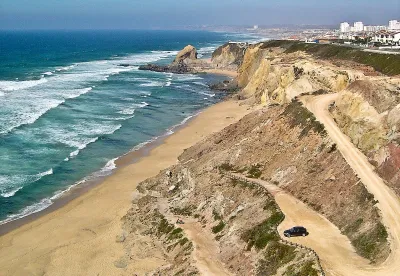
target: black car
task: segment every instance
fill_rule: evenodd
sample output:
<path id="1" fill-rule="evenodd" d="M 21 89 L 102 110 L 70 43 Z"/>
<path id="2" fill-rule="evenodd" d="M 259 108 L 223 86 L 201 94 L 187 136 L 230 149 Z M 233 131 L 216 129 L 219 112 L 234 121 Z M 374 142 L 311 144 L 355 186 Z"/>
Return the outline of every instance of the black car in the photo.
<path id="1" fill-rule="evenodd" d="M 301 226 L 296 226 L 284 231 L 284 235 L 285 237 L 300 236 L 306 236 L 310 233 L 308 233 L 306 228 Z"/>

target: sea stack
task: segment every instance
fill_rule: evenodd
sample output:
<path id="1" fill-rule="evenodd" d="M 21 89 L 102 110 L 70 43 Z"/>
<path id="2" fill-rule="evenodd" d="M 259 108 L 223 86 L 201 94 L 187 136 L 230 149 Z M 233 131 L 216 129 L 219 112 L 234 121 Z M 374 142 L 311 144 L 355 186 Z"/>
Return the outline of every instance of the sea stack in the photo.
<path id="1" fill-rule="evenodd" d="M 188 45 L 178 53 L 173 63 L 177 64 L 182 62 L 186 64 L 191 63 L 191 61 L 197 60 L 198 53 L 195 47 L 191 45 Z"/>

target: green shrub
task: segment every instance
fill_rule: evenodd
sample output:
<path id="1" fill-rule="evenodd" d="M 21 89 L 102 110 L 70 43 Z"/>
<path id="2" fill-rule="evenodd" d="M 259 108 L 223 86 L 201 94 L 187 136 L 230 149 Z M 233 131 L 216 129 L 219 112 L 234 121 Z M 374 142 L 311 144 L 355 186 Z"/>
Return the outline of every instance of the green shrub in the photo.
<path id="1" fill-rule="evenodd" d="M 222 216 L 214 209 L 213 208 L 213 212 L 212 212 L 214 220 L 222 220 Z"/>
<path id="2" fill-rule="evenodd" d="M 327 134 L 324 127 L 321 123 L 317 121 L 313 113 L 311 113 L 308 109 L 303 106 L 301 102 L 293 101 L 287 105 L 284 112 L 280 115 L 291 119 L 291 128 L 296 127 L 303 128 L 299 136 L 299 139 L 306 136 L 311 130 L 324 136 Z"/>
<path id="3" fill-rule="evenodd" d="M 217 225 L 213 227 L 212 226 L 212 231 L 214 234 L 217 233 L 221 232 L 224 228 L 225 227 L 225 223 L 221 220 L 218 225 Z"/>
<path id="4" fill-rule="evenodd" d="M 183 232 L 182 234 L 183 230 L 181 228 L 178 228 L 174 229 L 170 234 L 169 233 L 168 240 L 172 240 L 179 239 L 183 237 Z"/>
<path id="5" fill-rule="evenodd" d="M 234 170 L 234 166 L 228 163 L 224 163 L 219 166 L 220 170 L 227 171 L 232 171 Z"/>
<path id="6" fill-rule="evenodd" d="M 386 229 L 383 224 L 379 222 L 372 230 L 362 234 L 352 242 L 357 251 L 361 256 L 366 258 L 372 261 L 379 255 L 381 250 L 381 246 L 387 242 L 388 233 L 387 233 Z"/>
<path id="7" fill-rule="evenodd" d="M 171 208 L 171 212 L 175 215 L 187 216 L 191 216 L 196 207 L 192 205 L 191 205 L 181 208 L 177 207 L 173 208 Z"/>
<path id="8" fill-rule="evenodd" d="M 266 249 L 263 255 L 263 259 L 260 260 L 257 267 L 257 275 L 275 275 L 278 269 L 282 266 L 292 261 L 296 257 L 295 248 L 291 246 L 279 243 L 280 242 L 271 242 Z"/>
<path id="9" fill-rule="evenodd" d="M 280 238 L 276 230 L 277 225 L 282 221 L 284 217 L 283 213 L 275 211 L 268 219 L 248 230 L 243 233 L 241 237 L 244 241 L 248 243 L 247 249 L 250 250 L 254 246 L 259 250 L 264 248 L 272 241 L 278 241 Z"/>
<path id="10" fill-rule="evenodd" d="M 247 177 L 252 178 L 256 178 L 256 179 L 260 177 L 262 173 L 260 169 L 260 165 L 252 165 L 248 171 L 247 176 Z"/>

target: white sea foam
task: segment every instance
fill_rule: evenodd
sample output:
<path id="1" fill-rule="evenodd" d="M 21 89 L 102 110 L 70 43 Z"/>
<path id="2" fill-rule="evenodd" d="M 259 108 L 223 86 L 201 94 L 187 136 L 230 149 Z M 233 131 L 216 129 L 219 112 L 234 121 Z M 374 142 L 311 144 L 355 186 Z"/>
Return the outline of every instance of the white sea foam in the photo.
<path id="1" fill-rule="evenodd" d="M 80 150 L 78 150 L 80 149 L 76 150 L 70 153 L 69 156 L 70 158 L 74 158 L 75 157 L 79 154 Z"/>
<path id="2" fill-rule="evenodd" d="M 0 196 L 4 197 L 5 198 L 11 197 L 15 195 L 18 191 L 22 189 L 24 187 L 19 187 L 17 188 L 7 192 L 1 193 L 0 192 Z"/>
<path id="3" fill-rule="evenodd" d="M 209 88 L 207 87 L 210 87 L 206 84 L 201 82 L 192 82 L 195 84 L 201 86 Z"/>
<path id="4" fill-rule="evenodd" d="M 217 94 L 212 93 L 214 94 L 207 93 L 202 91 L 197 91 L 197 93 L 210 97 L 213 97 Z"/>
<path id="5" fill-rule="evenodd" d="M 176 55 L 177 51 L 155 51 L 151 52 L 131 55 L 108 60 L 82 62 L 62 67 L 53 68 L 43 74 L 53 76 L 37 80 L 21 81 L 0 81 L 0 106 L 4 107 L 4 114 L 8 115 L 0 117 L 0 134 L 4 134 L 23 125 L 32 124 L 43 115 L 52 109 L 57 107 L 66 100 L 78 97 L 90 91 L 96 82 L 100 82 L 107 81 L 110 77 L 121 73 L 138 69 L 138 65 L 156 61 L 165 58 Z M 157 86 L 170 85 L 169 82 L 153 82 L 146 80 L 143 86 Z M 120 66 L 121 63 L 133 64 L 126 67 Z M 23 89 L 23 93 L 8 93 L 6 92 L 19 91 Z"/>
<path id="6" fill-rule="evenodd" d="M 77 65 L 73 64 L 68 66 L 58 68 L 55 70 L 59 72 L 62 71 L 67 71 L 75 67 Z"/>
<path id="7" fill-rule="evenodd" d="M 50 72 L 46 72 L 42 74 L 44 75 L 48 75 L 47 76 L 53 75 L 53 73 L 49 71 Z"/>
<path id="8" fill-rule="evenodd" d="M 142 108 L 148 106 L 149 104 L 145 102 L 140 102 L 142 103 L 136 104 L 132 105 L 134 106 L 128 107 L 120 111 L 118 111 L 119 114 L 128 115 L 133 115 L 136 109 L 138 108 Z"/>
<path id="9" fill-rule="evenodd" d="M 36 181 L 47 175 L 49 175 L 53 174 L 53 170 L 52 168 L 44 172 L 40 173 L 36 175 L 38 178 Z"/>
<path id="10" fill-rule="evenodd" d="M 151 81 L 149 82 L 140 84 L 140 86 L 145 87 L 162 87 L 163 85 L 163 83 L 159 81 Z"/>
<path id="11" fill-rule="evenodd" d="M 47 82 L 47 79 L 43 78 L 42 78 L 38 80 L 17 81 L 0 81 L 0 91 L 7 91 L 5 92 L 11 91 L 15 91 L 19 90 L 26 89 L 42 84 Z"/>
<path id="12" fill-rule="evenodd" d="M 127 115 L 133 115 L 135 111 L 135 108 L 127 108 L 117 112 L 120 114 Z"/>
<path id="13" fill-rule="evenodd" d="M 203 79 L 202 77 L 195 75 L 189 74 L 185 74 L 187 75 L 178 75 L 174 76 L 174 79 L 181 82 L 185 81 L 198 80 Z"/>
<path id="14" fill-rule="evenodd" d="M 39 202 L 28 206 L 24 208 L 17 214 L 9 215 L 5 220 L 1 221 L 0 220 L 0 225 L 25 217 L 31 214 L 39 212 L 47 208 L 53 203 L 51 199 L 47 198 L 43 199 Z"/>
<path id="15" fill-rule="evenodd" d="M 23 188 L 25 184 L 35 182 L 47 175 L 53 174 L 53 170 L 49 168 L 49 170 L 33 175 L 14 175 L 8 176 L 6 175 L 0 176 L 0 182 L 2 186 L 1 189 L 0 196 L 3 197 L 10 197 L 14 196 L 17 192 Z"/>
<path id="16" fill-rule="evenodd" d="M 113 159 L 108 161 L 105 166 L 100 170 L 103 172 L 108 172 L 114 170 L 116 167 L 115 161 L 118 159 L 116 158 Z"/>

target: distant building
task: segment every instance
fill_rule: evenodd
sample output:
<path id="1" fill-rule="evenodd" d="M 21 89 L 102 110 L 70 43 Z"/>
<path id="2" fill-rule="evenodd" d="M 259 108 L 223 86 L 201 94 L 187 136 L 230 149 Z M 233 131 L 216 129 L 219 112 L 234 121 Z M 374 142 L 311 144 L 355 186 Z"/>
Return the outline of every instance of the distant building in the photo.
<path id="1" fill-rule="evenodd" d="M 354 22 L 354 32 L 361 32 L 365 29 L 364 28 L 363 22 Z"/>
<path id="2" fill-rule="evenodd" d="M 396 20 L 390 20 L 389 22 L 388 29 L 391 30 L 400 30 L 400 22 Z"/>
<path id="3" fill-rule="evenodd" d="M 340 24 L 340 32 L 342 33 L 346 33 L 350 31 L 350 26 L 348 22 L 344 22 Z"/>
<path id="4" fill-rule="evenodd" d="M 367 32 L 375 32 L 383 30 L 387 30 L 388 28 L 389 27 L 385 26 L 381 25 L 383 26 L 364 26 L 364 31 Z"/>

